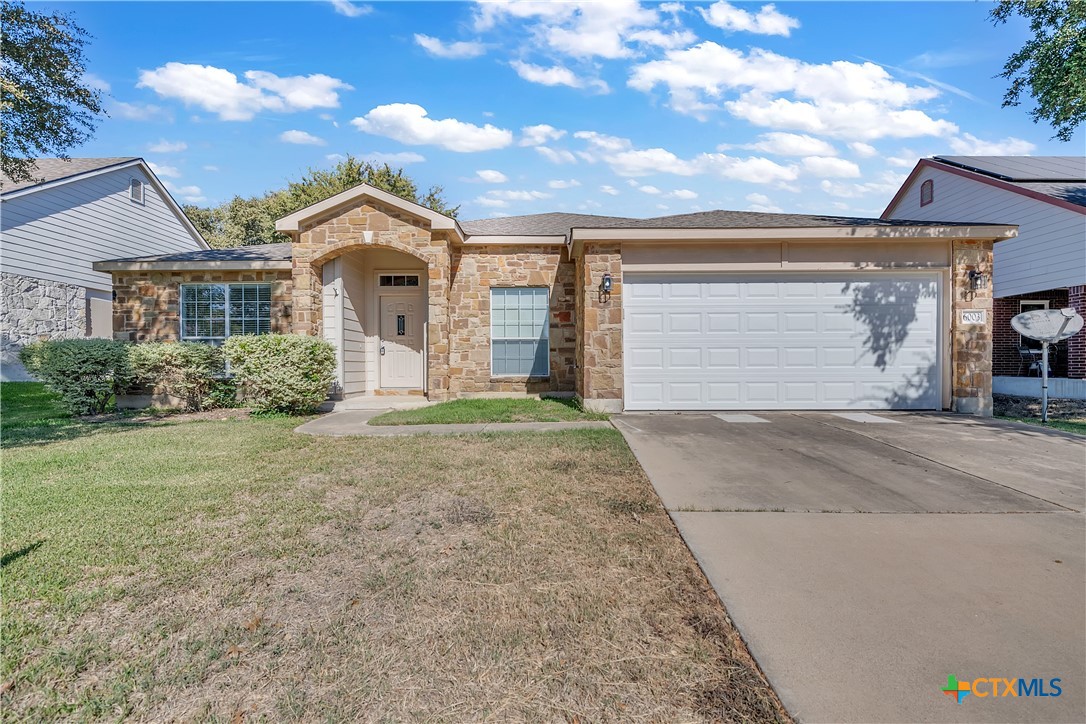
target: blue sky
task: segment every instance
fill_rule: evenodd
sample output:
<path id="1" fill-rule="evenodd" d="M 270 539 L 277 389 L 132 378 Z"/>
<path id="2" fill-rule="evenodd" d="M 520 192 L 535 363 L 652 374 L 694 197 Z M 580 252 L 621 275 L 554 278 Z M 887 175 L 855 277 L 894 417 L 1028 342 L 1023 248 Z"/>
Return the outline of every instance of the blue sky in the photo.
<path id="1" fill-rule="evenodd" d="M 111 117 L 102 121 L 94 140 L 72 153 L 83 156 L 144 156 L 182 202 L 211 204 L 280 187 L 309 167 L 327 167 L 346 152 L 403 166 L 424 187 L 438 183 L 466 219 L 557 210 L 650 217 L 715 208 L 877 216 L 918 158 L 938 154 L 1082 154 L 1083 131 L 1068 144 L 1050 140 L 1051 128 L 1031 122 L 1027 107 L 1001 109 L 1003 61 L 1029 37 L 1024 22 L 993 27 L 984 2 L 755 2 L 412 3 L 327 2 L 39 3 L 38 7 L 70 11 L 95 37 L 89 49 L 88 80 L 104 89 Z"/>

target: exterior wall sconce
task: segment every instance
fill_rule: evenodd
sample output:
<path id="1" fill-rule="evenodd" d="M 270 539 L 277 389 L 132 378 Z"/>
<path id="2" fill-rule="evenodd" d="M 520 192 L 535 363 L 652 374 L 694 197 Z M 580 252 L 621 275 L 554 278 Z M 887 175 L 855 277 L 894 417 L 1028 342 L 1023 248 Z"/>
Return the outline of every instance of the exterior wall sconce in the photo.
<path id="1" fill-rule="evenodd" d="M 982 272 L 975 270 L 968 270 L 968 278 L 970 285 L 970 291 L 976 291 L 986 289 L 988 286 L 988 276 Z"/>
<path id="2" fill-rule="evenodd" d="M 611 273 L 605 273 L 602 278 L 599 285 L 599 296 L 601 304 L 609 301 L 613 284 Z"/>

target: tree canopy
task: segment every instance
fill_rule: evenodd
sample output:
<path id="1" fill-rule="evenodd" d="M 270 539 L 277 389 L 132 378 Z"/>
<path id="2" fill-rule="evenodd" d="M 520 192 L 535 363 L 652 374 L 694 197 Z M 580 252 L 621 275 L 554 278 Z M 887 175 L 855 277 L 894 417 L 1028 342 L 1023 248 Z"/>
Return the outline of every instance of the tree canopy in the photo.
<path id="1" fill-rule="evenodd" d="M 13 181 L 33 181 L 33 158 L 52 156 L 67 158 L 66 151 L 90 139 L 96 127 L 96 116 L 102 112 L 101 93 L 86 84 L 84 51 L 90 36 L 69 14 L 36 12 L 29 10 L 20 2 L 5 1 L 0 6 L 4 38 L 0 58 L 0 170 Z"/>
<path id="2" fill-rule="evenodd" d="M 1003 98 L 1003 107 L 1019 105 L 1025 92 L 1034 98 L 1037 106 L 1029 112 L 1035 122 L 1047 121 L 1053 128 L 1057 139 L 1067 142 L 1086 117 L 1086 0 L 1000 0 L 989 16 L 995 24 L 1005 23 L 1015 14 L 1028 20 L 1033 37 L 1008 59 L 1000 76 L 1012 81 Z"/>
<path id="3" fill-rule="evenodd" d="M 387 164 L 376 165 L 349 155 L 330 169 L 309 169 L 300 180 L 289 182 L 286 188 L 255 197 L 245 198 L 238 196 L 216 207 L 185 206 L 184 210 L 212 248 L 221 248 L 281 242 L 287 239 L 275 231 L 273 222 L 277 219 L 364 182 L 447 215 L 455 217 L 460 207 L 451 207 L 443 197 L 443 187 L 433 186 L 420 196 L 417 184 L 402 168 L 394 169 Z"/>

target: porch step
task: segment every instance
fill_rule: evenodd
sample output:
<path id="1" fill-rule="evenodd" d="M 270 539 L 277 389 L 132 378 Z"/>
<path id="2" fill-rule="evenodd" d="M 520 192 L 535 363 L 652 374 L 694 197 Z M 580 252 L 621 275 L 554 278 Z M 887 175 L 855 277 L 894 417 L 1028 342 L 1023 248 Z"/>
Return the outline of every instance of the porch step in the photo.
<path id="1" fill-rule="evenodd" d="M 336 412 L 348 410 L 388 410 L 415 409 L 429 406 L 437 403 L 427 400 L 424 396 L 414 395 L 365 395 L 352 397 L 337 401 L 332 404 L 331 409 Z"/>

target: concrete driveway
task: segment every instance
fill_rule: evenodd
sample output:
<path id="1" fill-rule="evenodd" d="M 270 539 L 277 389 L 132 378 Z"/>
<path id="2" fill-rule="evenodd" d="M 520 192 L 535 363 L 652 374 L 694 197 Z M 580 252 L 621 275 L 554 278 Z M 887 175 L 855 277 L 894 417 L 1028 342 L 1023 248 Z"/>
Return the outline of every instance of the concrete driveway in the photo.
<path id="1" fill-rule="evenodd" d="M 1019 425 L 939 414 L 882 413 L 847 416 L 820 413 L 686 414 L 626 414 L 614 419 L 788 710 L 802 722 L 1034 721 L 1086 722 L 1086 443 L 1082 438 Z M 959 704 L 941 692 L 950 674 L 960 680 L 1034 678 L 1062 680 L 1060 697 L 983 696 L 992 685 L 983 683 Z"/>

